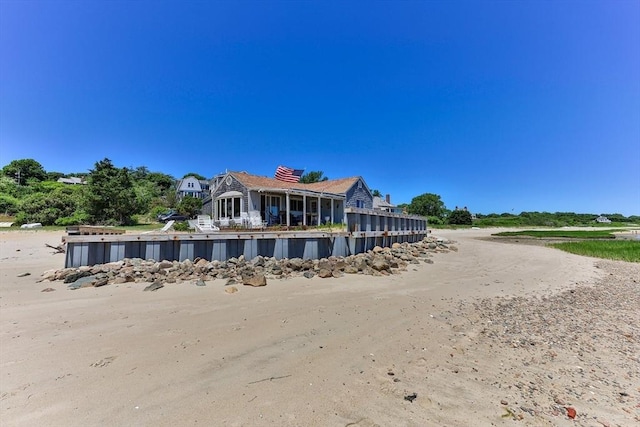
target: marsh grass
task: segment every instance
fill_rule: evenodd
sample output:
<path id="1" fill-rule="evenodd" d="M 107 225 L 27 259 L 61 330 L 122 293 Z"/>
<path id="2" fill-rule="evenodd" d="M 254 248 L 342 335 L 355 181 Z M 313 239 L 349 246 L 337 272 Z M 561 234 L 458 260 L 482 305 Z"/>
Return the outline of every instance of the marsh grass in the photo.
<path id="1" fill-rule="evenodd" d="M 539 238 L 565 238 L 588 239 L 615 239 L 615 235 L 611 232 L 619 230 L 611 230 L 607 229 L 605 230 L 527 230 L 508 232 L 503 232 L 492 234 L 496 236 L 512 237 L 517 236 L 527 236 Z"/>
<path id="2" fill-rule="evenodd" d="M 585 241 L 565 242 L 549 244 L 552 247 L 575 254 L 600 258 L 625 261 L 630 262 L 640 262 L 640 241 L 622 240 L 587 240 Z"/>

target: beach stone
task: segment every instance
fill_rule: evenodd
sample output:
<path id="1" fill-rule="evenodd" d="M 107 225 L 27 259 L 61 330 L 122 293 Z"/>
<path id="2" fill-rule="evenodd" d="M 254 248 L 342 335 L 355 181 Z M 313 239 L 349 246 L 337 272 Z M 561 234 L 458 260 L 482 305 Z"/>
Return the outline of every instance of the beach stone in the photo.
<path id="1" fill-rule="evenodd" d="M 322 278 L 334 277 L 333 276 L 332 271 L 329 269 L 323 268 L 318 271 L 318 276 Z"/>
<path id="2" fill-rule="evenodd" d="M 393 248 L 391 249 L 399 249 L 403 246 L 400 243 L 396 242 L 394 243 L 393 243 L 391 247 Z"/>
<path id="3" fill-rule="evenodd" d="M 83 277 L 89 276 L 92 274 L 88 271 L 80 271 L 66 275 L 64 279 L 64 283 L 72 283 Z"/>
<path id="4" fill-rule="evenodd" d="M 250 276 L 246 276 L 242 278 L 243 284 L 249 286 L 257 287 L 266 286 L 267 284 L 266 278 L 264 274 L 255 274 L 257 275 Z"/>
<path id="5" fill-rule="evenodd" d="M 143 289 L 143 291 L 155 291 L 165 286 L 163 284 L 158 282 L 155 282 L 151 284 Z"/>
<path id="6" fill-rule="evenodd" d="M 314 277 L 315 275 L 315 273 L 314 272 L 309 270 L 310 271 L 305 271 L 303 274 L 304 277 L 310 279 Z"/>
<path id="7" fill-rule="evenodd" d="M 40 292 L 51 292 L 55 291 L 55 289 L 50 287 L 44 289 Z"/>
<path id="8" fill-rule="evenodd" d="M 378 257 L 374 259 L 371 265 L 372 268 L 378 271 L 387 270 L 391 267 L 390 266 L 388 262 L 385 259 Z"/>
<path id="9" fill-rule="evenodd" d="M 358 273 L 358 269 L 356 267 L 349 265 L 347 265 L 344 269 L 344 273 L 349 274 L 356 274 Z"/>
<path id="10" fill-rule="evenodd" d="M 232 294 L 238 292 L 238 289 L 234 286 L 228 286 L 230 287 L 225 287 L 225 293 Z"/>
<path id="11" fill-rule="evenodd" d="M 200 279 L 195 282 L 196 287 L 197 286 L 206 286 L 206 282 L 204 280 Z"/>
<path id="12" fill-rule="evenodd" d="M 383 248 L 379 246 L 375 246 L 372 251 L 374 252 L 372 253 L 379 253 L 383 252 Z"/>

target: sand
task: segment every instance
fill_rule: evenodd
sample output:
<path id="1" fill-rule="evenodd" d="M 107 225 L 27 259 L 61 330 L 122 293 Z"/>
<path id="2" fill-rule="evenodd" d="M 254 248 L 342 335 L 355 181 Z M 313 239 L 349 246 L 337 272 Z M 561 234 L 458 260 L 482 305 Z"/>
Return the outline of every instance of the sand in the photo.
<path id="1" fill-rule="evenodd" d="M 0 232 L 0 425 L 5 426 L 193 426 L 457 426 L 522 425 L 545 426 L 640 426 L 640 264 L 606 261 L 569 254 L 546 247 L 482 239 L 495 230 L 437 230 L 435 234 L 455 241 L 459 251 L 434 255 L 434 263 L 411 266 L 404 274 L 385 277 L 350 275 L 338 279 L 302 278 L 270 281 L 264 288 L 242 287 L 234 294 L 225 293 L 223 280 L 209 281 L 204 288 L 190 282 L 168 285 L 156 292 L 143 292 L 145 282 L 70 290 L 62 282 L 36 282 L 43 271 L 63 267 L 65 255 L 55 254 L 43 244 L 59 245 L 62 234 L 40 230 Z"/>

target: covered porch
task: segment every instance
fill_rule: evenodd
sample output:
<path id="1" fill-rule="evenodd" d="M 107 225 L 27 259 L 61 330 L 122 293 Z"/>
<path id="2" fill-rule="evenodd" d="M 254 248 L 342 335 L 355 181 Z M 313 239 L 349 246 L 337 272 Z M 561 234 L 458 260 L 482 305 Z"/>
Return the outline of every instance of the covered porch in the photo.
<path id="1" fill-rule="evenodd" d="M 343 223 L 344 217 L 345 196 L 340 194 L 314 192 L 305 190 L 289 189 L 257 188 L 259 189 L 250 189 L 245 192 L 229 191 L 219 195 L 213 200 L 212 213 L 213 219 L 223 226 L 229 225 L 246 227 L 250 224 L 255 227 L 258 217 L 263 226 L 316 226 L 329 223 Z"/>

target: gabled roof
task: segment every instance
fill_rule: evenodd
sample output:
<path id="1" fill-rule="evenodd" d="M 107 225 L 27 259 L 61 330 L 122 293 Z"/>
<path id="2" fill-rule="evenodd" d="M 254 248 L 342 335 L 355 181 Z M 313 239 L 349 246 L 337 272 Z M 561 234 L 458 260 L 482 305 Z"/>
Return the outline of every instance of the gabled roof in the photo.
<path id="1" fill-rule="evenodd" d="M 278 190 L 295 189 L 295 190 L 310 191 L 321 193 L 329 193 L 341 195 L 345 194 L 349 189 L 361 179 L 361 177 L 354 177 L 323 181 L 309 184 L 299 183 L 293 183 L 281 181 L 272 178 L 253 175 L 243 172 L 229 172 L 230 175 L 246 187 L 250 189 Z"/>

